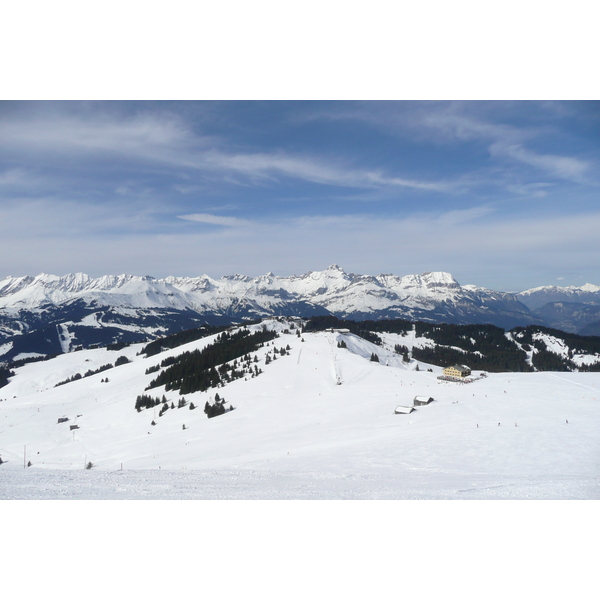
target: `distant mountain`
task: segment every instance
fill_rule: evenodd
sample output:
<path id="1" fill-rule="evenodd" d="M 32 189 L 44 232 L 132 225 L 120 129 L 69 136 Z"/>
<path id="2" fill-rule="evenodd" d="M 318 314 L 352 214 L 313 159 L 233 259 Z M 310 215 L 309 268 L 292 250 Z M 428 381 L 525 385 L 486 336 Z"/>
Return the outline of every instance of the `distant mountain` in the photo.
<path id="1" fill-rule="evenodd" d="M 538 287 L 515 294 L 517 298 L 549 326 L 569 332 L 578 333 L 582 335 L 597 335 L 600 331 L 597 325 L 592 325 L 600 320 L 600 286 L 587 283 L 581 287 L 569 286 L 565 287 L 551 286 Z"/>
<path id="2" fill-rule="evenodd" d="M 8 277 L 0 282 L 0 359 L 6 360 L 26 355 L 65 352 L 95 344 L 141 341 L 203 324 L 219 325 L 272 316 L 301 316 L 332 315 L 356 320 L 401 318 L 435 323 L 442 322 L 460 324 L 488 323 L 508 329 L 519 325 L 548 324 L 527 307 L 518 295 L 481 288 L 471 285 L 462 286 L 447 272 L 433 272 L 403 276 L 384 274 L 373 276 L 348 273 L 335 264 L 323 271 L 312 271 L 299 276 L 279 277 L 271 273 L 254 278 L 236 275 L 213 279 L 205 275 L 197 278 L 173 277 L 158 279 L 149 276 L 111 275 L 96 278 L 80 273 L 61 276 L 43 274 L 33 277 Z"/>
<path id="3" fill-rule="evenodd" d="M 588 324 L 579 331 L 579 334 L 585 336 L 600 336 L 600 321 L 596 321 Z"/>
<path id="4" fill-rule="evenodd" d="M 586 334 L 583 333 L 588 326 L 600 320 L 600 305 L 575 302 L 561 302 L 550 302 L 534 310 L 533 312 L 554 328 L 569 332 Z"/>
<path id="5" fill-rule="evenodd" d="M 554 286 L 545 286 L 534 288 L 517 293 L 516 297 L 532 311 L 537 309 L 549 303 L 562 302 L 593 304 L 600 305 L 600 286 L 587 283 L 581 287 L 571 286 L 564 287 Z"/>

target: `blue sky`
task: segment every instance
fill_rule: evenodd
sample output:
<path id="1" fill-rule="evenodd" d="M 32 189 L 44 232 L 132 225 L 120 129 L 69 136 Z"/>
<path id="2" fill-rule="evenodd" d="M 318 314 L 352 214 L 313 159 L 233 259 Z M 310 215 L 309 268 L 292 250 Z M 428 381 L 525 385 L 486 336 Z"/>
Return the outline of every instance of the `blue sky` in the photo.
<path id="1" fill-rule="evenodd" d="M 540 285 L 600 284 L 600 102 L 592 101 L 426 101 L 185 101 L 179 102 L 133 101 L 1 101 L 0 112 L 0 277 L 48 272 L 59 274 L 80 271 L 96 276 L 109 273 L 219 277 L 236 272 L 253 276 L 271 271 L 280 275 L 300 274 L 336 263 L 349 272 L 406 274 L 441 270 L 451 272 L 460 283 L 516 291 Z"/>

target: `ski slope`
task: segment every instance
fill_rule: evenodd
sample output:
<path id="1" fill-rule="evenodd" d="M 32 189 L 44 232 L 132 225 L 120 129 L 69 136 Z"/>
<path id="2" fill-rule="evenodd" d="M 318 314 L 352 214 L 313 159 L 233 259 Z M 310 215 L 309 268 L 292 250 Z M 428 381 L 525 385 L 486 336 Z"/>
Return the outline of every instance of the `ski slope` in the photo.
<path id="1" fill-rule="evenodd" d="M 184 396 L 198 408 L 174 408 L 158 418 L 158 409 L 135 411 L 135 399 L 155 376 L 144 371 L 171 356 L 212 343 L 212 336 L 149 358 L 139 355 L 141 344 L 115 352 L 98 349 L 65 354 L 52 360 L 24 365 L 0 394 L 0 497 L 146 498 L 600 498 L 600 447 L 597 434 L 600 421 L 600 373 L 496 373 L 470 384 L 438 383 L 440 368 L 413 361 L 405 365 L 399 355 L 352 335 L 335 332 L 304 333 L 300 339 L 292 330 L 271 342 L 278 348 L 290 345 L 290 353 L 265 365 L 264 356 L 274 347 L 270 344 L 256 352 L 263 373 L 254 378 L 236 380 L 219 389 Z M 133 362 L 54 388 L 59 381 L 116 360 L 122 354 Z M 208 420 L 202 409 L 217 391 L 234 410 Z M 393 414 L 397 405 L 411 406 L 415 395 L 433 396 L 434 402 L 403 415 Z M 159 388 L 145 392 L 153 396 L 165 396 L 177 406 L 180 393 Z M 271 320 L 267 326 L 283 331 L 289 324 Z M 379 363 L 368 360 L 373 352 L 379 355 Z M 336 346 L 343 338 L 348 348 Z"/>

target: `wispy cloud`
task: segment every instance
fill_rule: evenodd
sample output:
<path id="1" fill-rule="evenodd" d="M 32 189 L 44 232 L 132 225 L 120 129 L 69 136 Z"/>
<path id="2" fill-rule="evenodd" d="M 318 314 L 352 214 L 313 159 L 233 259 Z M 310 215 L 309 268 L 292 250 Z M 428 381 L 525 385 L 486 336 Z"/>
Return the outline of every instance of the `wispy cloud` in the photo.
<path id="1" fill-rule="evenodd" d="M 469 209 L 449 211 L 439 216 L 438 220 L 441 224 L 452 225 L 452 226 L 476 220 L 482 217 L 495 212 L 494 208 L 487 206 L 483 206 L 479 207 L 474 207 Z"/>
<path id="2" fill-rule="evenodd" d="M 169 155 L 175 150 L 192 146 L 207 141 L 191 133 L 182 120 L 176 116 L 165 113 L 147 112 L 128 118 L 110 114 L 97 114 L 77 116 L 56 112 L 40 113 L 34 118 L 23 117 L 1 121 L 0 126 L 0 144 L 33 152 L 46 152 L 50 149 L 55 155 L 70 154 L 80 155 L 109 153 L 149 159 L 158 158 L 155 153 L 160 150 L 167 151 Z"/>
<path id="3" fill-rule="evenodd" d="M 534 167 L 554 177 L 579 182 L 589 169 L 591 165 L 589 161 L 574 157 L 539 153 L 525 146 L 526 143 L 548 132 L 531 126 L 525 127 L 518 127 L 501 123 L 485 121 L 479 118 L 458 111 L 464 110 L 464 105 L 451 105 L 447 110 L 421 113 L 420 124 L 435 130 L 450 139 L 485 142 L 492 157 L 499 157 Z"/>
<path id="4" fill-rule="evenodd" d="M 203 223 L 228 227 L 243 227 L 251 225 L 252 221 L 231 217 L 226 217 L 208 214 L 198 213 L 199 214 L 178 215 L 178 219 Z"/>
<path id="5" fill-rule="evenodd" d="M 512 192 L 521 196 L 536 198 L 541 198 L 546 197 L 549 191 L 553 187 L 551 183 L 541 182 L 533 182 L 535 183 L 519 184 L 507 184 L 507 189 Z"/>
<path id="6" fill-rule="evenodd" d="M 533 166 L 547 173 L 559 178 L 570 180 L 577 182 L 581 182 L 592 165 L 589 161 L 571 157 L 547 154 L 541 154 L 528 150 L 522 146 L 517 144 L 512 144 L 501 141 L 494 143 L 489 146 L 490 155 L 504 157 L 518 161 L 525 164 Z"/>
<path id="7" fill-rule="evenodd" d="M 275 182 L 284 177 L 325 185 L 355 188 L 379 188 L 384 187 L 434 191 L 448 191 L 457 186 L 450 181 L 424 181 L 387 174 L 380 170 L 367 170 L 330 157 L 283 152 L 242 152 L 228 146 L 224 140 L 213 136 L 203 136 L 194 132 L 179 118 L 170 114 L 151 113 L 128 118 L 111 115 L 94 116 L 86 118 L 67 115 L 40 116 L 37 120 L 17 120 L 0 123 L 0 147 L 12 152 L 19 150 L 36 155 L 43 154 L 48 161 L 63 161 L 66 154 L 75 162 L 94 156 L 105 155 L 124 158 L 134 163 L 122 167 L 135 168 L 135 160 L 181 169 L 190 169 L 213 177 L 216 173 L 224 182 L 243 183 L 238 177 L 246 177 L 255 184 Z M 184 184 L 177 187 L 183 194 L 193 190 L 191 184 Z"/>
<path id="8" fill-rule="evenodd" d="M 481 143 L 486 146 L 492 158 L 529 166 L 554 177 L 579 183 L 593 167 L 593 162 L 576 156 L 550 154 L 534 150 L 531 146 L 543 136 L 560 136 L 560 131 L 530 124 L 518 126 L 501 121 L 505 113 L 494 114 L 494 103 L 479 104 L 466 102 L 424 103 L 409 103 L 399 106 L 392 103 L 371 104 L 367 103 L 355 105 L 351 108 L 332 111 L 321 111 L 314 118 L 342 119 L 363 121 L 388 132 L 393 132 L 402 137 L 408 136 L 427 141 L 445 143 L 466 142 Z M 560 107 L 550 104 L 546 107 L 556 113 Z M 498 108 L 505 109 L 505 103 L 497 103 Z M 559 114 L 570 114 L 566 110 L 561 110 Z M 518 113 L 516 105 L 513 112 Z"/>
<path id="9" fill-rule="evenodd" d="M 21 185 L 26 183 L 26 173 L 24 169 L 18 168 L 13 169 L 9 169 L 1 173 L 0 174 L 0 186 L 6 186 Z"/>

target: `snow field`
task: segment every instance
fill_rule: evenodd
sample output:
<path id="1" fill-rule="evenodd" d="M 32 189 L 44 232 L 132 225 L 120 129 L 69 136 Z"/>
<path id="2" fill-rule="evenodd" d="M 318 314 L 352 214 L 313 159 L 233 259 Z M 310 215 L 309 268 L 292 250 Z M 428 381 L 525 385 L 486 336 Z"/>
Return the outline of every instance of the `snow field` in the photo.
<path id="1" fill-rule="evenodd" d="M 256 378 L 236 380 L 217 390 L 184 396 L 198 408 L 169 409 L 160 419 L 154 409 L 135 411 L 136 395 L 162 396 L 163 389 L 143 390 L 157 374 L 144 375 L 145 370 L 168 356 L 207 345 L 212 336 L 149 358 L 138 356 L 141 344 L 117 352 L 90 349 L 22 367 L 0 394 L 0 453 L 0 476 L 14 493 L 36 472 L 58 469 L 80 470 L 87 481 L 106 481 L 98 473 L 123 470 L 123 476 L 137 482 L 146 469 L 150 479 L 165 471 L 190 473 L 190 481 L 200 481 L 212 472 L 218 494 L 238 496 L 227 481 L 236 481 L 252 497 L 288 497 L 289 490 L 305 498 L 301 489 L 321 490 L 315 497 L 488 497 L 599 498 L 600 453 L 598 441 L 600 373 L 497 373 L 470 384 L 438 383 L 439 367 L 402 363 L 401 357 L 347 333 L 303 333 L 304 343 L 291 330 L 257 352 L 263 373 Z M 115 360 L 124 354 L 134 362 L 55 388 L 51 386 L 70 376 Z M 217 391 L 235 410 L 207 420 L 202 407 Z M 415 395 L 433 396 L 434 402 L 407 415 L 394 415 L 396 405 L 411 405 Z M 266 351 L 290 344 L 290 354 L 264 365 Z M 85 461 L 94 462 L 93 474 L 82 472 Z M 175 391 L 164 394 L 177 405 L 180 395 Z M 32 467 L 23 470 L 24 445 Z M 379 355 L 380 364 L 368 361 L 372 351 Z M 282 330 L 290 325 L 271 321 L 269 325 Z M 343 338 L 349 348 L 337 348 L 337 341 Z M 69 417 L 68 423 L 57 424 L 58 417 Z M 189 494 L 200 493 L 193 485 Z"/>

